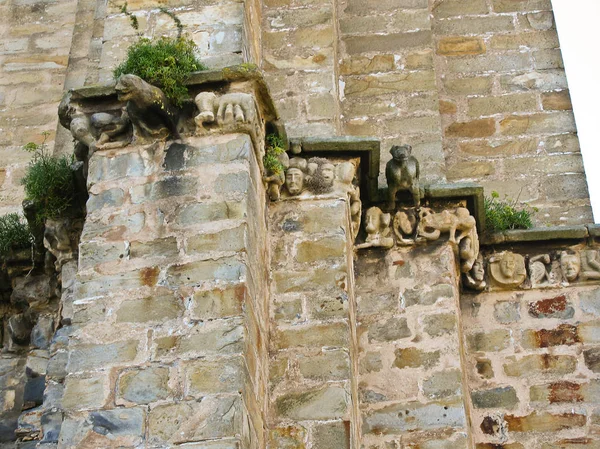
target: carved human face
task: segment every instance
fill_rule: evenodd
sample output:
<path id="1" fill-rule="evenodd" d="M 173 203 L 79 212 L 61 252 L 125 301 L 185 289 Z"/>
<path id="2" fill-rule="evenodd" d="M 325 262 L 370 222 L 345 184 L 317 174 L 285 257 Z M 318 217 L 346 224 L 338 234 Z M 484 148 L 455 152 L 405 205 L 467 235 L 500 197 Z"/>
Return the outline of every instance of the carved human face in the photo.
<path id="1" fill-rule="evenodd" d="M 303 172 L 299 169 L 295 168 L 291 168 L 287 170 L 285 177 L 285 184 L 288 191 L 290 195 L 294 196 L 299 194 L 303 191 L 304 176 Z"/>
<path id="2" fill-rule="evenodd" d="M 561 253 L 560 263 L 561 269 L 565 277 L 569 281 L 574 281 L 578 277 L 580 270 L 580 260 L 578 254 Z"/>
<path id="3" fill-rule="evenodd" d="M 321 175 L 323 180 L 329 185 L 333 185 L 333 184 L 335 177 L 335 168 L 333 164 L 332 164 L 326 163 L 328 164 L 323 164 L 321 167 Z"/>
<path id="4" fill-rule="evenodd" d="M 377 208 L 371 208 L 366 211 L 365 216 L 365 229 L 368 234 L 374 234 L 378 232 L 380 228 L 381 222 L 381 211 Z"/>
<path id="5" fill-rule="evenodd" d="M 515 258 L 513 254 L 508 252 L 504 254 L 504 255 L 500 263 L 501 272 L 505 277 L 510 278 L 514 277 L 516 266 L 516 262 Z"/>
<path id="6" fill-rule="evenodd" d="M 472 267 L 471 272 L 472 278 L 479 282 L 480 282 L 484 280 L 485 271 L 484 270 L 484 266 L 482 258 L 477 258 Z"/>

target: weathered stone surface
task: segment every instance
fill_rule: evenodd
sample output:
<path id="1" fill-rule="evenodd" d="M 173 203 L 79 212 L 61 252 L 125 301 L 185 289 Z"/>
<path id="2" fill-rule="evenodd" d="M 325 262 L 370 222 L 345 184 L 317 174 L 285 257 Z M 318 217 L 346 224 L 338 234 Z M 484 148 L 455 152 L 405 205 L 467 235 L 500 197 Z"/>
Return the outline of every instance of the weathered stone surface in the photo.
<path id="1" fill-rule="evenodd" d="M 307 430 L 305 427 L 298 425 L 292 425 L 290 426 L 275 427 L 269 430 L 269 444 L 282 449 L 306 449 L 305 443 L 307 434 Z"/>
<path id="2" fill-rule="evenodd" d="M 491 93 L 491 90 L 493 82 L 493 78 L 490 76 L 482 76 L 480 77 L 450 78 L 444 79 L 444 86 L 448 94 L 455 95 L 467 95 L 486 94 Z"/>
<path id="3" fill-rule="evenodd" d="M 347 347 L 349 343 L 349 331 L 346 323 L 332 323 L 330 324 L 321 324 L 309 326 L 298 326 L 286 329 L 278 328 L 273 338 L 273 344 L 279 349 L 283 349 L 293 347 Z"/>
<path id="4" fill-rule="evenodd" d="M 295 271 L 274 271 L 273 276 L 277 293 L 286 293 L 304 291 L 312 291 L 339 286 L 344 291 L 346 284 L 346 275 L 344 271 L 332 269 L 317 269 L 319 270 Z"/>
<path id="5" fill-rule="evenodd" d="M 347 420 L 340 422 L 336 422 L 318 425 L 314 428 L 312 438 L 313 436 L 313 448 L 318 449 L 328 449 L 333 448 L 346 449 L 350 449 L 350 424 Z"/>
<path id="6" fill-rule="evenodd" d="M 283 418 L 288 418 L 296 420 L 321 420 L 334 419 L 343 417 L 346 413 L 349 401 L 349 394 L 345 388 L 333 384 L 323 387 L 319 387 L 303 392 L 291 393 L 278 397 L 275 401 L 275 406 L 277 415 Z"/>
<path id="7" fill-rule="evenodd" d="M 184 309 L 181 299 L 176 297 L 171 294 L 157 294 L 157 295 L 139 299 L 128 300 L 123 302 L 117 311 L 117 322 L 121 322 L 142 323 L 156 321 L 161 322 L 174 319 L 181 315 Z"/>
<path id="8" fill-rule="evenodd" d="M 489 390 L 471 391 L 471 396 L 473 404 L 476 408 L 492 408 L 513 409 L 519 402 L 515 391 L 513 387 L 500 387 Z"/>
<path id="9" fill-rule="evenodd" d="M 206 394 L 217 393 L 233 393 L 242 389 L 243 379 L 245 373 L 243 367 L 243 360 L 239 358 L 223 359 L 213 361 L 203 360 L 191 363 L 185 368 L 186 376 L 187 394 L 199 397 Z"/>
<path id="10" fill-rule="evenodd" d="M 575 132 L 576 130 L 574 119 L 572 113 L 568 112 L 553 112 L 555 113 L 538 114 L 518 116 L 514 115 L 506 118 L 500 121 L 500 132 L 505 135 L 514 135 L 540 133 Z"/>
<path id="11" fill-rule="evenodd" d="M 558 431 L 563 429 L 567 429 L 575 427 L 583 427 L 586 423 L 586 416 L 574 413 L 556 414 L 552 414 L 545 412 L 533 412 L 532 414 L 524 416 L 506 415 L 504 417 L 509 431 L 520 432 L 534 431 L 541 432 Z"/>
<path id="12" fill-rule="evenodd" d="M 368 326 L 368 336 L 369 342 L 376 341 L 393 341 L 409 337 L 413 334 L 408 327 L 406 318 L 391 317 L 385 321 L 379 321 Z"/>
<path id="13" fill-rule="evenodd" d="M 333 237 L 327 237 L 316 240 L 299 241 L 296 246 L 296 254 L 295 259 L 301 263 L 308 263 L 343 257 L 346 251 L 346 239 L 337 236 Z"/>
<path id="14" fill-rule="evenodd" d="M 480 332 L 468 335 L 467 340 L 470 351 L 496 352 L 505 349 L 508 345 L 510 341 L 510 330 L 498 329 L 488 332 Z"/>
<path id="15" fill-rule="evenodd" d="M 153 444 L 176 443 L 182 443 L 207 439 L 212 439 L 235 436 L 240 430 L 241 418 L 240 401 L 239 397 L 216 397 L 206 396 L 196 401 L 190 401 L 156 406 L 150 410 L 148 423 L 149 441 Z"/>
<path id="16" fill-rule="evenodd" d="M 580 305 L 582 310 L 586 313 L 591 314 L 596 316 L 600 316 L 600 289 L 595 289 L 590 291 L 580 292 L 579 295 Z"/>
<path id="17" fill-rule="evenodd" d="M 325 351 L 317 355 L 305 356 L 298 357 L 298 369 L 304 378 L 323 381 L 340 380 L 348 379 L 350 376 L 350 363 L 347 352 L 337 350 L 335 351 Z"/>
<path id="18" fill-rule="evenodd" d="M 435 366 L 438 362 L 440 358 L 440 351 L 427 352 L 416 348 L 400 348 L 395 351 L 396 356 L 393 365 L 398 368 L 414 368 L 421 367 L 426 369 Z"/>
<path id="19" fill-rule="evenodd" d="M 365 433 L 381 434 L 386 435 L 398 435 L 408 431 L 421 430 L 429 430 L 448 427 L 463 427 L 465 422 L 465 412 L 462 404 L 454 403 L 433 403 L 429 404 L 411 403 L 392 405 L 371 412 L 363 418 L 363 429 Z"/>
<path id="20" fill-rule="evenodd" d="M 431 290 L 427 291 L 420 289 L 407 290 L 404 294 L 405 307 L 416 305 L 434 305 L 438 300 L 449 299 L 453 298 L 455 293 L 453 285 L 447 284 L 438 284 L 431 287 Z"/>
<path id="21" fill-rule="evenodd" d="M 593 372 L 598 373 L 600 372 L 600 348 L 593 348 L 583 351 L 585 363 L 588 369 L 589 369 Z"/>
<path id="22" fill-rule="evenodd" d="M 573 345 L 581 341 L 578 332 L 578 328 L 575 326 L 567 324 L 563 324 L 554 329 L 528 330 L 523 333 L 522 345 L 526 348 L 543 348 L 564 345 Z"/>
<path id="23" fill-rule="evenodd" d="M 493 0 L 492 4 L 495 12 L 503 13 L 510 12 L 534 11 L 541 10 L 551 10 L 551 4 L 550 0 Z"/>
<path id="24" fill-rule="evenodd" d="M 501 301 L 494 304 L 494 318 L 499 322 L 503 324 L 509 324 L 520 320 L 520 303 L 517 301 Z"/>
<path id="25" fill-rule="evenodd" d="M 205 253 L 213 251 L 241 251 L 246 247 L 245 242 L 246 228 L 244 224 L 235 228 L 225 229 L 213 232 L 195 235 L 187 239 L 186 252 L 189 254 Z"/>
<path id="26" fill-rule="evenodd" d="M 125 195 L 124 191 L 119 188 L 115 188 L 103 191 L 97 195 L 91 195 L 86 205 L 87 212 L 90 213 L 105 207 L 118 207 L 122 205 L 124 201 Z"/>
<path id="27" fill-rule="evenodd" d="M 145 242 L 134 241 L 130 243 L 130 257 L 133 258 L 142 257 L 146 258 L 153 257 L 159 257 L 172 258 L 177 257 L 179 252 L 178 248 L 177 239 L 174 237 L 168 237 Z"/>
<path id="28" fill-rule="evenodd" d="M 562 375 L 570 373 L 574 371 L 578 362 L 575 357 L 566 355 L 550 355 L 544 354 L 542 355 L 528 355 L 520 358 L 512 357 L 507 358 L 508 363 L 504 364 L 504 370 L 507 375 L 513 377 L 519 377 L 525 375 L 531 375 L 548 373 L 549 374 Z"/>
<path id="29" fill-rule="evenodd" d="M 574 316 L 574 309 L 571 304 L 567 299 L 565 295 L 560 295 L 555 297 L 542 300 L 535 302 L 529 304 L 529 315 L 536 318 L 548 318 L 569 319 Z"/>
<path id="30" fill-rule="evenodd" d="M 452 335 L 456 330 L 456 316 L 453 314 L 438 314 L 436 315 L 428 315 L 423 318 L 424 331 L 432 337 L 439 337 L 443 335 Z"/>
<path id="31" fill-rule="evenodd" d="M 196 285 L 202 282 L 217 279 L 221 281 L 239 281 L 245 272 L 245 265 L 233 258 L 223 258 L 218 261 L 211 260 L 191 262 L 186 264 L 174 265 L 168 268 L 167 273 L 167 281 L 170 286 L 191 285 Z"/>
<path id="32" fill-rule="evenodd" d="M 246 294 L 246 288 L 242 285 L 227 288 L 204 291 L 198 291 L 193 295 L 190 306 L 190 311 L 192 319 L 203 320 L 219 318 L 223 318 L 240 315 L 242 311 L 242 307 Z"/>
<path id="33" fill-rule="evenodd" d="M 449 370 L 436 372 L 430 377 L 423 381 L 423 394 L 430 399 L 443 399 L 452 396 L 460 395 L 462 390 L 462 376 L 459 370 Z"/>
<path id="34" fill-rule="evenodd" d="M 467 37 L 444 37 L 438 41 L 437 54 L 445 56 L 455 56 L 476 55 L 486 53 L 486 47 L 484 42 L 481 38 Z"/>
<path id="35" fill-rule="evenodd" d="M 352 54 L 374 52 L 388 52 L 396 50 L 394 49 L 428 46 L 432 40 L 431 31 L 426 30 L 407 33 L 398 33 L 394 34 L 390 33 L 382 35 L 358 36 L 347 37 L 343 39 L 347 53 Z"/>
<path id="36" fill-rule="evenodd" d="M 161 399 L 165 399 L 170 395 L 170 390 L 168 386 L 169 376 L 169 369 L 161 367 L 150 367 L 143 369 L 138 369 L 125 371 L 121 374 L 118 382 L 119 396 L 127 401 L 139 404 L 148 404 Z"/>
<path id="37" fill-rule="evenodd" d="M 65 382 L 64 394 L 61 402 L 64 409 L 79 409 L 102 408 L 108 399 L 110 392 L 108 383 L 108 379 L 104 376 L 86 378 L 68 377 Z"/>
<path id="38" fill-rule="evenodd" d="M 137 353 L 138 342 L 134 340 L 125 341 L 101 345 L 81 345 L 73 346 L 70 350 L 69 361 L 67 367 L 68 373 L 74 373 L 108 367 L 117 364 L 121 364 L 132 361 L 135 357 Z"/>
<path id="39" fill-rule="evenodd" d="M 424 71 L 418 72 L 411 72 L 404 74 L 396 74 L 370 75 L 359 78 L 349 78 L 346 83 L 344 92 L 347 97 L 367 97 L 399 92 L 419 92 L 433 90 L 435 85 L 434 72 Z"/>
<path id="40" fill-rule="evenodd" d="M 493 135 L 496 130 L 495 120 L 491 119 L 481 119 L 479 120 L 475 120 L 468 122 L 457 122 L 452 124 L 445 129 L 445 135 L 449 137 L 470 137 L 474 138 L 481 137 L 487 137 Z"/>
<path id="41" fill-rule="evenodd" d="M 226 201 L 222 202 L 187 203 L 177 210 L 176 223 L 182 226 L 188 226 L 206 223 L 220 220 L 231 219 L 238 219 L 243 218 L 246 212 L 246 207 L 245 202 L 231 202 Z"/>

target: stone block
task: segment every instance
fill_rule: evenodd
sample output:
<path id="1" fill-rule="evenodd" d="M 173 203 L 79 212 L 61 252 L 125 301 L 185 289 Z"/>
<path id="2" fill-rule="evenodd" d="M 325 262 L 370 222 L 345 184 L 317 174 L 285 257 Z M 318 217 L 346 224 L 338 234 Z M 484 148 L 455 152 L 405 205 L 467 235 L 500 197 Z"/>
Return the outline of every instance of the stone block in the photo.
<path id="1" fill-rule="evenodd" d="M 397 9 L 415 10 L 428 8 L 428 4 L 427 0 L 382 0 L 375 2 L 366 2 L 358 0 L 350 0 L 347 5 L 345 11 L 346 14 L 354 14 L 361 15 L 378 12 L 389 11 L 393 11 Z"/>
<path id="2" fill-rule="evenodd" d="M 568 90 L 563 91 L 542 93 L 542 106 L 544 110 L 572 110 L 572 106 L 570 94 Z"/>
<path id="3" fill-rule="evenodd" d="M 498 97 L 477 97 L 468 99 L 468 112 L 469 116 L 474 117 L 486 116 L 506 113 L 536 111 L 538 100 L 536 95 L 528 93 L 520 93 L 516 94 L 511 94 Z"/>
<path id="4" fill-rule="evenodd" d="M 116 313 L 116 322 L 140 323 L 155 322 L 162 322 L 174 319 L 182 315 L 184 308 L 182 300 L 172 294 L 165 294 L 157 291 L 155 295 L 144 298 L 128 300 L 122 302 Z"/>
<path id="5" fill-rule="evenodd" d="M 287 293 L 307 291 L 322 291 L 326 289 L 334 289 L 338 288 L 343 291 L 346 287 L 346 275 L 345 271 L 324 268 L 319 270 L 299 271 L 301 270 L 291 271 L 275 271 L 273 275 L 276 293 Z"/>
<path id="6" fill-rule="evenodd" d="M 432 11 L 435 18 L 444 18 L 467 15 L 480 15 L 488 13 L 488 8 L 485 0 L 447 0 L 437 4 L 433 7 Z"/>
<path id="7" fill-rule="evenodd" d="M 516 392 L 513 387 L 499 387 L 492 389 L 475 391 L 471 392 L 471 398 L 475 407 L 480 409 L 491 408 L 513 409 L 519 402 Z"/>
<path id="8" fill-rule="evenodd" d="M 167 279 L 168 285 L 175 287 L 183 285 L 197 285 L 205 281 L 217 280 L 222 281 L 239 281 L 245 274 L 246 269 L 244 264 L 233 258 L 222 258 L 217 261 L 212 260 L 191 262 L 186 264 L 174 265 L 167 269 Z"/>
<path id="9" fill-rule="evenodd" d="M 383 129 L 385 133 L 390 134 L 421 133 L 439 133 L 440 129 L 440 122 L 439 117 L 437 114 L 433 116 L 411 117 L 399 117 L 392 119 L 383 121 Z"/>
<path id="10" fill-rule="evenodd" d="M 148 424 L 149 440 L 150 444 L 161 445 L 168 443 L 176 444 L 201 440 L 236 436 L 240 431 L 242 411 L 239 396 L 233 396 L 217 397 L 205 396 L 196 401 L 189 401 L 156 406 L 150 410 Z"/>
<path id="11" fill-rule="evenodd" d="M 486 52 L 486 46 L 483 39 L 474 37 L 443 37 L 438 41 L 437 48 L 437 54 L 444 56 L 457 56 L 478 55 Z"/>
<path id="12" fill-rule="evenodd" d="M 146 201 L 150 200 L 154 201 L 173 197 L 186 196 L 195 196 L 198 185 L 198 180 L 192 177 L 174 176 L 169 176 L 159 181 L 139 186 L 135 186 L 130 189 L 131 201 L 134 204 L 140 204 Z"/>
<path id="13" fill-rule="evenodd" d="M 371 57 L 363 56 L 353 56 L 343 59 L 340 65 L 340 75 L 354 75 L 371 73 L 386 72 L 392 71 L 395 67 L 394 56 L 393 54 L 385 54 L 381 55 L 375 55 Z"/>
<path id="14" fill-rule="evenodd" d="M 405 368 L 421 368 L 428 369 L 434 367 L 439 362 L 440 356 L 440 350 L 429 352 L 412 347 L 407 348 L 399 348 L 394 351 L 395 359 L 392 366 L 402 369 Z"/>
<path id="15" fill-rule="evenodd" d="M 277 224 L 277 228 L 287 234 L 289 233 L 293 234 L 299 232 L 310 234 L 329 232 L 333 230 L 344 230 L 347 226 L 347 214 L 345 202 L 336 200 L 313 204 L 305 204 L 300 211 L 298 206 L 292 203 L 281 203 L 275 213 L 274 220 Z"/>
<path id="16" fill-rule="evenodd" d="M 83 378 L 75 377 L 66 377 L 64 393 L 61 403 L 63 409 L 70 410 L 78 410 L 100 408 L 104 407 L 110 394 L 110 388 L 107 376 L 103 376 L 87 377 Z"/>
<path id="17" fill-rule="evenodd" d="M 344 387 L 333 384 L 328 385 L 311 389 L 303 392 L 290 392 L 275 399 L 275 409 L 278 417 L 291 419 L 300 421 L 305 420 L 325 420 L 342 418 L 346 415 L 348 406 L 350 399 L 350 394 Z"/>
<path id="18" fill-rule="evenodd" d="M 534 51 L 533 54 L 534 66 L 536 70 L 564 69 L 564 63 L 562 58 L 561 49 L 544 49 L 542 50 Z"/>
<path id="19" fill-rule="evenodd" d="M 445 129 L 445 137 L 466 137 L 475 138 L 492 136 L 496 131 L 496 124 L 494 119 L 491 118 L 487 119 L 474 120 L 467 122 L 457 122 L 453 123 Z"/>
<path id="20" fill-rule="evenodd" d="M 494 377 L 494 373 L 490 359 L 482 358 L 477 358 L 475 367 L 478 375 L 485 379 L 490 379 Z"/>
<path id="21" fill-rule="evenodd" d="M 447 78 L 443 80 L 443 84 L 447 93 L 451 95 L 482 95 L 491 93 L 493 81 L 493 77 L 489 76 L 482 76 L 478 77 L 452 78 L 445 77 Z"/>
<path id="22" fill-rule="evenodd" d="M 573 345 L 581 341 L 578 333 L 578 329 L 575 325 L 563 324 L 554 329 L 527 330 L 523 332 L 522 344 L 524 348 L 542 348 L 566 345 Z"/>
<path id="23" fill-rule="evenodd" d="M 397 93 L 416 92 L 431 91 L 435 90 L 435 76 L 433 71 L 416 71 L 399 74 L 392 73 L 388 74 L 369 75 L 365 76 L 347 79 L 344 88 L 344 95 L 348 98 L 358 97 L 358 98 Z"/>
<path id="24" fill-rule="evenodd" d="M 298 368 L 303 377 L 307 379 L 322 381 L 343 380 L 350 378 L 350 363 L 348 355 L 345 351 L 338 350 L 334 351 L 325 351 L 316 355 L 302 356 L 298 356 Z"/>
<path id="25" fill-rule="evenodd" d="M 348 347 L 350 335 L 349 330 L 346 323 L 328 323 L 309 326 L 296 326 L 289 328 L 278 328 L 273 336 L 272 341 L 275 348 L 280 349 L 284 349 L 294 347 Z"/>
<path id="26" fill-rule="evenodd" d="M 488 140 L 484 141 L 462 142 L 459 143 L 460 151 L 469 155 L 480 156 L 487 156 L 491 157 L 506 156 L 522 154 L 532 154 L 536 153 L 538 147 L 538 143 L 537 139 L 515 139 L 508 142 L 503 140 L 497 141 L 492 141 Z"/>
<path id="27" fill-rule="evenodd" d="M 86 207 L 87 212 L 90 213 L 101 209 L 105 207 L 119 207 L 123 205 L 124 201 L 125 195 L 124 191 L 120 188 L 114 188 L 107 190 L 103 191 L 97 194 L 91 194 L 87 202 Z"/>
<path id="28" fill-rule="evenodd" d="M 269 445 L 275 448 L 288 449 L 306 449 L 307 429 L 301 425 L 295 424 L 293 425 L 269 428 Z"/>
<path id="29" fill-rule="evenodd" d="M 455 314 L 437 314 L 433 315 L 428 315 L 423 317 L 423 326 L 425 333 L 432 337 L 439 337 L 445 335 L 453 335 L 456 331 L 456 318 Z"/>
<path id="30" fill-rule="evenodd" d="M 496 173 L 496 163 L 485 161 L 462 161 L 448 167 L 447 174 L 448 180 L 469 179 L 475 178 L 480 179 L 492 175 Z"/>
<path id="31" fill-rule="evenodd" d="M 579 292 L 579 300 L 581 309 L 586 313 L 596 316 L 600 316 L 600 289 L 592 289 L 594 290 L 583 291 Z"/>
<path id="32" fill-rule="evenodd" d="M 527 355 L 520 358 L 514 357 L 508 357 L 507 361 L 504 365 L 504 372 L 511 377 L 531 376 L 545 374 L 550 374 L 559 376 L 571 373 L 575 371 L 577 364 L 577 358 L 567 355 L 559 355 L 537 354 L 535 355 Z"/>
<path id="33" fill-rule="evenodd" d="M 391 405 L 370 412 L 363 417 L 363 432 L 367 434 L 388 435 L 400 435 L 406 432 L 418 430 L 420 431 L 447 428 L 463 428 L 465 424 L 465 411 L 462 403 L 450 402 L 440 402 L 427 404 L 415 403 L 404 403 Z"/>
<path id="34" fill-rule="evenodd" d="M 535 385 L 530 388 L 530 398 L 532 402 L 553 403 L 576 403 L 584 401 L 582 385 L 574 382 L 566 381 L 561 381 L 543 385 Z"/>
<path id="35" fill-rule="evenodd" d="M 498 301 L 494 306 L 494 317 L 499 323 L 504 324 L 508 324 L 519 321 L 521 317 L 520 314 L 520 303 L 517 301 Z"/>
<path id="36" fill-rule="evenodd" d="M 504 135 L 516 135 L 529 134 L 550 133 L 565 132 L 563 133 L 575 132 L 576 128 L 572 112 L 554 112 L 550 113 L 527 115 L 516 115 L 510 116 L 500 121 L 500 132 Z"/>
<path id="37" fill-rule="evenodd" d="M 559 48 L 558 36 L 555 30 L 551 30 L 547 31 L 539 31 L 506 35 L 500 35 L 492 36 L 490 40 L 490 49 L 499 50 L 517 50 L 524 48 L 548 49 Z"/>
<path id="38" fill-rule="evenodd" d="M 196 326 L 185 335 L 181 337 L 165 337 L 157 339 L 156 346 L 157 356 L 161 356 L 166 355 L 173 351 L 178 355 L 187 353 L 214 354 L 229 354 L 240 353 L 243 347 L 244 331 L 243 327 L 234 321 L 219 322 L 211 323 L 213 325 Z"/>
<path id="39" fill-rule="evenodd" d="M 454 286 L 449 284 L 436 284 L 428 291 L 424 291 L 421 289 L 408 290 L 404 292 L 403 298 L 405 307 L 416 305 L 434 305 L 437 301 L 447 299 L 453 299 L 455 294 Z"/>
<path id="40" fill-rule="evenodd" d="M 138 241 L 132 241 L 130 244 L 130 257 L 133 258 L 142 257 L 140 258 L 162 257 L 172 259 L 177 257 L 179 253 L 177 241 L 176 237 L 165 237 L 167 238 L 155 239 L 156 240 L 142 242 Z"/>
<path id="41" fill-rule="evenodd" d="M 186 246 L 186 253 L 193 254 L 206 253 L 214 251 L 242 251 L 246 246 L 245 241 L 246 229 L 246 225 L 241 225 L 235 228 L 223 229 L 215 232 L 199 233 L 188 238 Z"/>
<path id="42" fill-rule="evenodd" d="M 575 413 L 553 414 L 546 412 L 534 412 L 525 416 L 505 415 L 504 419 L 506 422 L 508 430 L 512 432 L 554 432 L 566 429 L 585 426 L 587 420 L 585 415 Z"/>
<path id="43" fill-rule="evenodd" d="M 433 63 L 433 59 L 434 53 L 432 49 L 421 49 L 412 51 L 406 55 L 404 60 L 405 64 L 405 68 L 409 70 L 417 70 L 419 69 L 432 70 L 434 66 Z"/>
<path id="44" fill-rule="evenodd" d="M 344 318 L 348 316 L 349 303 L 348 296 L 345 292 L 341 292 L 336 295 L 321 294 L 317 293 L 307 296 L 306 302 L 309 315 L 313 318 L 319 320 L 323 320 L 331 318 Z M 301 304 L 293 303 L 288 303 L 291 308 L 289 312 L 297 315 L 301 315 Z"/>
<path id="45" fill-rule="evenodd" d="M 401 339 L 410 337 L 412 334 L 407 324 L 407 319 L 405 318 L 392 317 L 386 320 L 381 320 L 371 324 L 367 327 L 369 343 L 376 341 L 383 342 L 400 340 Z"/>
<path id="46" fill-rule="evenodd" d="M 295 246 L 295 260 L 300 263 L 309 263 L 329 260 L 345 256 L 346 252 L 346 239 L 341 236 L 335 236 L 331 237 L 326 237 L 315 240 L 305 240 L 297 242 Z"/>
<path id="47" fill-rule="evenodd" d="M 313 430 L 312 437 L 312 447 L 315 449 L 329 449 L 333 448 L 340 449 L 350 449 L 351 430 L 349 421 L 339 421 L 335 422 L 317 425 Z"/>
<path id="48" fill-rule="evenodd" d="M 551 1 L 549 0 L 493 0 L 492 2 L 493 10 L 498 13 L 517 12 L 523 12 L 545 10 L 549 11 L 552 10 Z"/>
<path id="49" fill-rule="evenodd" d="M 567 89 L 567 82 L 564 70 L 541 70 L 539 71 L 528 71 L 527 73 L 515 75 L 504 75 L 499 77 L 500 85 L 504 91 L 511 92 L 538 90 L 544 90 Z"/>
<path id="50" fill-rule="evenodd" d="M 531 62 L 527 53 L 512 53 L 510 54 L 489 54 L 449 58 L 447 62 L 449 72 L 459 74 L 464 73 L 487 72 L 496 72 L 523 71 L 531 69 Z"/>
<path id="51" fill-rule="evenodd" d="M 458 109 L 456 103 L 455 103 L 451 101 L 444 100 L 440 100 L 439 103 L 439 110 L 441 114 L 447 114 L 449 115 L 457 113 Z"/>
<path id="52" fill-rule="evenodd" d="M 558 296 L 530 303 L 528 309 L 529 315 L 535 318 L 546 318 L 569 319 L 574 316 L 574 309 L 571 304 L 567 299 L 565 295 L 560 295 Z"/>
<path id="53" fill-rule="evenodd" d="M 246 295 L 246 289 L 244 285 L 239 285 L 226 288 L 195 292 L 191 300 L 190 307 L 190 315 L 193 320 L 207 320 L 219 318 L 223 318 L 240 315 L 242 312 L 242 308 Z"/>
<path id="54" fill-rule="evenodd" d="M 498 329 L 487 332 L 478 332 L 468 335 L 467 339 L 469 350 L 475 352 L 496 352 L 507 348 L 511 340 L 511 334 L 509 330 L 503 329 Z"/>
<path id="55" fill-rule="evenodd" d="M 101 345 L 101 344 L 96 345 L 92 344 L 71 346 L 69 353 L 69 361 L 67 367 L 68 373 L 75 373 L 83 371 L 89 371 L 125 363 L 133 361 L 137 355 L 138 341 L 133 340 L 129 340 Z"/>
<path id="56" fill-rule="evenodd" d="M 200 397 L 208 394 L 223 393 L 234 393 L 242 389 L 245 372 L 242 359 L 238 357 L 237 358 L 213 360 L 200 360 L 189 363 L 185 367 L 186 389 L 186 394 L 191 396 Z"/>
<path id="57" fill-rule="evenodd" d="M 222 202 L 187 203 L 177 210 L 175 221 L 179 226 L 190 226 L 228 219 L 240 219 L 246 217 L 246 205 L 244 201 L 236 202 L 231 202 L 225 201 Z"/>
<path id="58" fill-rule="evenodd" d="M 379 352 L 365 352 L 359 362 L 359 368 L 360 374 L 362 374 L 381 371 L 383 368 L 383 363 L 381 355 Z"/>
<path id="59" fill-rule="evenodd" d="M 428 399 L 437 400 L 447 398 L 453 396 L 461 395 L 462 389 L 462 375 L 460 370 L 447 370 L 436 372 L 432 375 L 423 381 L 423 385 L 422 387 L 423 393 Z"/>
<path id="60" fill-rule="evenodd" d="M 600 343 L 600 321 L 587 321 L 589 322 L 582 323 L 577 326 L 577 330 L 576 332 L 581 342 L 591 344 L 595 344 Z"/>
<path id="61" fill-rule="evenodd" d="M 267 11 L 264 18 L 271 28 L 278 29 L 303 28 L 312 27 L 329 23 L 332 18 L 331 6 L 322 6 L 317 8 L 313 7 L 304 9 L 282 9 Z"/>
<path id="62" fill-rule="evenodd" d="M 171 392 L 168 385 L 169 379 L 169 369 L 165 367 L 148 367 L 150 368 L 128 370 L 121 373 L 118 382 L 118 396 L 127 401 L 139 404 L 148 404 L 169 397 Z"/>
<path id="63" fill-rule="evenodd" d="M 435 22 L 434 29 L 437 35 L 459 35 L 488 34 L 514 31 L 514 26 L 512 16 L 489 15 L 477 17 L 464 17 Z"/>
<path id="64" fill-rule="evenodd" d="M 89 161 L 88 180 L 88 185 L 93 185 L 99 182 L 104 182 L 129 177 L 137 177 L 150 175 L 151 167 L 146 165 L 141 155 L 137 152 L 131 152 L 126 154 L 106 156 L 101 152 L 96 152 Z"/>

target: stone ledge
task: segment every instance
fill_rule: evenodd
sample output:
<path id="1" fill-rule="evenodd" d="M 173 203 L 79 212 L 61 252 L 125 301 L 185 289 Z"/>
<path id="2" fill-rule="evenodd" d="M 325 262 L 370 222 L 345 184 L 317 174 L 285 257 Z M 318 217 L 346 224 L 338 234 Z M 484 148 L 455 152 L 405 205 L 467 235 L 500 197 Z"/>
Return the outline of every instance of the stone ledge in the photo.
<path id="1" fill-rule="evenodd" d="M 592 236 L 600 235 L 600 225 L 589 224 L 591 225 L 560 226 L 541 228 L 535 228 L 524 230 L 513 230 L 495 233 L 481 236 L 481 243 L 485 245 L 498 244 L 502 243 L 535 242 L 557 240 L 580 240 Z"/>

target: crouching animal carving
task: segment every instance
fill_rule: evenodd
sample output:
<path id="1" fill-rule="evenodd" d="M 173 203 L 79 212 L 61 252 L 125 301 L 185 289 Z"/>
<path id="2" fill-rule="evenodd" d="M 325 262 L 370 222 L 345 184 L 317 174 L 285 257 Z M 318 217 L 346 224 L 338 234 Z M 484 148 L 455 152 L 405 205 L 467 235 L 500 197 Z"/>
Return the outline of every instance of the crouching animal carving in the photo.
<path id="1" fill-rule="evenodd" d="M 162 90 L 146 82 L 136 75 L 127 74 L 120 76 L 115 87 L 120 101 L 127 101 L 126 109 L 127 114 L 133 125 L 133 142 L 138 143 L 145 143 L 153 140 L 171 137 L 176 139 L 180 138 L 177 128 L 177 114 L 170 104 Z"/>
<path id="2" fill-rule="evenodd" d="M 442 232 L 449 232 L 449 240 L 454 243 L 458 243 L 469 234 L 471 230 L 475 228 L 476 224 L 475 218 L 471 216 L 469 210 L 465 208 L 459 207 L 453 212 L 446 210 L 435 214 L 430 208 L 423 208 L 419 213 L 420 221 L 418 227 L 418 235 L 428 240 L 437 240 Z M 457 230 L 459 232 L 457 237 Z"/>
<path id="3" fill-rule="evenodd" d="M 406 190 L 411 191 L 415 207 L 420 207 L 420 191 L 419 180 L 420 172 L 418 160 L 411 154 L 413 148 L 409 145 L 403 145 L 401 146 L 393 146 L 390 151 L 392 158 L 386 165 L 386 178 L 388 186 L 388 210 L 393 211 L 395 208 L 397 191 Z"/>
<path id="4" fill-rule="evenodd" d="M 364 228 L 367 234 L 365 243 L 357 245 L 356 248 L 359 249 L 373 247 L 393 248 L 394 244 L 394 240 L 390 235 L 391 233 L 390 228 L 391 214 L 382 212 L 378 207 L 371 207 L 366 211 L 364 221 Z"/>

